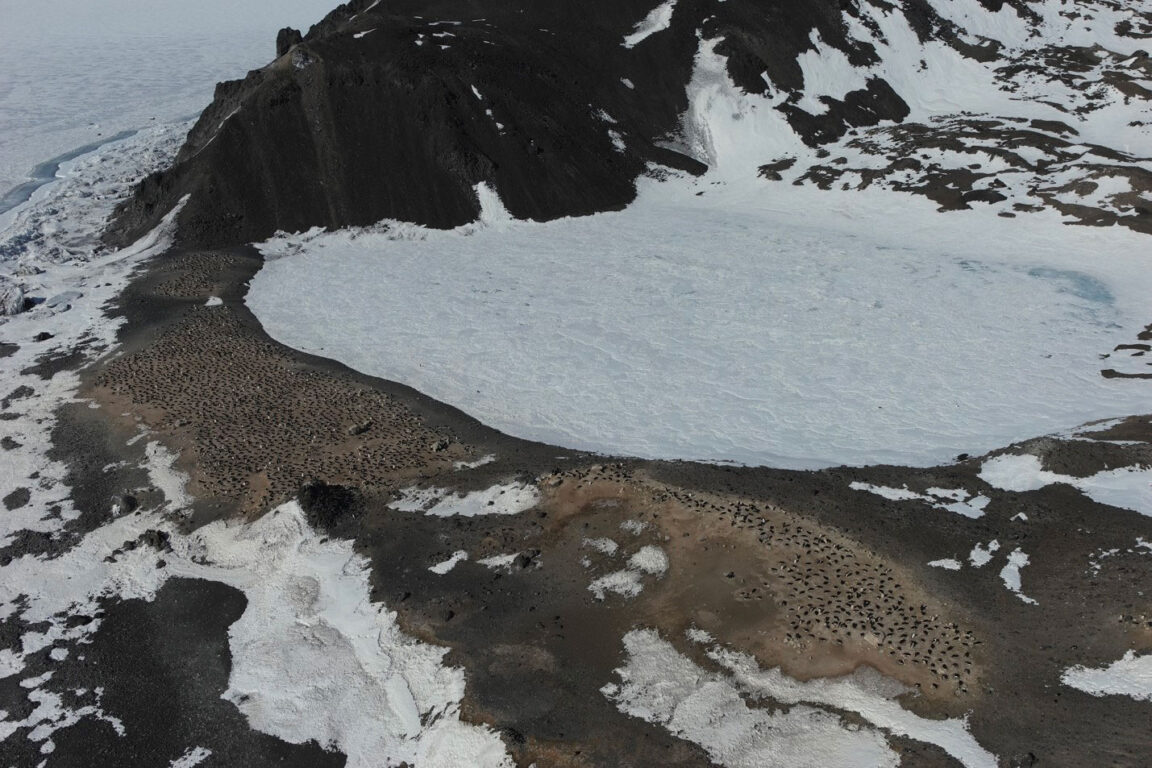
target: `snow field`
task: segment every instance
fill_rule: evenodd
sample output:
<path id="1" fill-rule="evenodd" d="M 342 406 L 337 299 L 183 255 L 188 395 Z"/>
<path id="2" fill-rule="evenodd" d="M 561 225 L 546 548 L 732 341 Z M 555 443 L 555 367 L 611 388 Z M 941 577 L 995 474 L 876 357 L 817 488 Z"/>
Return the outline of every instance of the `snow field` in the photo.
<path id="1" fill-rule="evenodd" d="M 373 229 L 285 236 L 260 246 L 271 259 L 254 280 L 247 301 L 270 335 L 290 346 L 336 358 L 358 370 L 408 384 L 515 436 L 604 453 L 809 468 L 837 464 L 905 463 L 925 466 L 1092 420 L 1140 411 L 1148 400 L 1141 382 L 1102 379 L 1098 357 L 1147 324 L 1144 308 L 1152 287 L 1134 232 L 1064 228 L 1053 213 L 1008 222 L 982 210 L 938 215 L 930 202 L 884 192 L 839 193 L 792 187 L 780 197 L 769 187 L 674 182 L 645 185 L 639 200 L 626 212 L 543 223 L 510 222 L 443 232 L 385 223 Z M 874 223 L 899 219 L 902 228 L 877 230 Z"/>

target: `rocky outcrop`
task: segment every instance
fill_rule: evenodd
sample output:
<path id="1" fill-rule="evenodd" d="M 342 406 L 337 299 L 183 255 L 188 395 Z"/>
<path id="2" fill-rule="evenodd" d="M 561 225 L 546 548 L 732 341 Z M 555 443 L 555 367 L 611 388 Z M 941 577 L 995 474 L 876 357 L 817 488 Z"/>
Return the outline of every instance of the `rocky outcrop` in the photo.
<path id="1" fill-rule="evenodd" d="M 929 69 L 930 49 L 985 70 L 993 103 L 1009 99 L 1049 104 L 1053 118 L 1077 119 L 1152 96 L 1141 84 L 1152 69 L 1147 56 L 1058 44 L 1051 28 L 1021 48 L 960 27 L 928 0 L 667 0 L 616 0 L 600 3 L 554 0 L 511 5 L 490 0 L 355 0 L 336 9 L 306 34 L 281 29 L 275 61 L 241 80 L 220 84 L 172 168 L 143 180 L 132 200 L 119 207 L 107 237 L 114 244 L 131 242 L 187 196 L 178 220 L 180 237 L 189 245 L 216 246 L 260 240 L 276 232 L 364 225 L 392 218 L 445 229 L 478 219 L 478 184 L 494 191 L 515 218 L 541 220 L 623 208 L 634 198 L 636 178 L 660 165 L 700 173 L 712 159 L 695 151 L 686 116 L 703 41 L 712 41 L 732 83 L 760 104 L 783 115 L 801 154 L 817 152 L 788 178 L 778 170 L 764 178 L 852 187 L 844 173 L 857 172 L 861 186 L 891 178 L 890 186 L 935 198 L 947 209 L 994 203 L 1053 206 L 1080 219 L 1148 229 L 1142 158 L 1120 151 L 1115 158 L 1123 168 L 1072 168 L 1074 174 L 1130 178 L 1129 190 L 1098 205 L 1067 202 L 1061 187 L 1081 180 L 1040 174 L 1016 199 L 1001 190 L 1003 169 L 946 168 L 909 156 L 910 146 L 931 153 L 947 145 L 999 154 L 1000 132 L 978 127 L 976 144 L 969 134 L 974 117 L 996 126 L 1013 117 L 933 113 L 909 108 L 922 94 L 899 92 L 887 78 L 900 77 L 894 67 Z M 1064 139 L 1077 128 L 1042 118 L 1010 136 L 1046 153 L 1054 137 L 1082 155 L 1103 150 Z M 979 0 L 988 13 L 1013 14 L 1026 25 L 1048 24 L 1026 0 Z M 888 155 L 892 168 L 853 168 L 839 150 L 831 165 L 817 162 L 837 145 L 856 153 Z M 944 65 L 928 85 L 946 106 L 954 65 Z M 909 33 L 893 44 L 884 31 L 897 14 Z M 1063 106 L 1044 82 L 1066 89 Z M 748 171 L 780 155 L 778 146 Z"/>

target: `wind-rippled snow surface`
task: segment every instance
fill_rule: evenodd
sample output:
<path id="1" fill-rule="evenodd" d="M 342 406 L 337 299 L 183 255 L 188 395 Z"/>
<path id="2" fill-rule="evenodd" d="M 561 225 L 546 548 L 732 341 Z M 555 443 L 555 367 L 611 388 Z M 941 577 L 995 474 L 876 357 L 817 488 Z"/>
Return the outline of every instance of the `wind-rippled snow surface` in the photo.
<path id="1" fill-rule="evenodd" d="M 982 211 L 938 215 L 927 202 L 889 193 L 756 190 L 754 197 L 719 184 L 676 182 L 648 186 L 628 211 L 545 223 L 512 222 L 439 233 L 402 225 L 282 238 L 262 246 L 270 260 L 254 281 L 247 302 L 272 336 L 288 345 L 340 360 L 361 371 L 406 383 L 512 435 L 610 453 L 803 467 L 882 462 L 928 464 L 1104 417 L 1144 410 L 1150 388 L 1144 382 L 1101 378 L 1099 357 L 1147 324 L 1152 277 L 1142 263 L 1142 237 L 1128 232 L 1062 226 L 1054 213 L 1008 221 Z"/>

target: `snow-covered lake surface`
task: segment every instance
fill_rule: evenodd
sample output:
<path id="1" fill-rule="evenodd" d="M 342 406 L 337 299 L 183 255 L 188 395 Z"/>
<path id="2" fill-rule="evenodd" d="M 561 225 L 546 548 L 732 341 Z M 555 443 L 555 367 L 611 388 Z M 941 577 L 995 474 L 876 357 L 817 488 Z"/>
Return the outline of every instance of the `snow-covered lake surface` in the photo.
<path id="1" fill-rule="evenodd" d="M 1129 340 L 1148 322 L 1152 281 L 1144 238 L 1128 231 L 1064 226 L 1055 213 L 1006 220 L 984 210 L 940 214 L 924 199 L 887 192 L 824 192 L 807 188 L 713 184 L 706 180 L 646 184 L 628 211 L 544 223 L 506 221 L 488 194 L 488 223 L 448 232 L 385 224 L 372 230 L 281 237 L 262 246 L 270 260 L 253 281 L 248 303 L 272 336 L 291 346 L 342 361 L 359 370 L 403 382 L 513 435 L 601 452 L 799 467 L 887 462 L 926 465 L 1101 418 L 1147 410 L 1149 383 L 1102 378 L 1100 355 Z"/>
<path id="2" fill-rule="evenodd" d="M 192 4 L 168 0 L 62 0 L 46 3 L 27 0 L 0 0 L 0 196 L 25 181 L 34 166 L 70 151 L 155 122 L 168 122 L 198 113 L 210 102 L 216 81 L 240 78 L 247 70 L 264 65 L 274 57 L 276 31 L 287 24 L 306 29 L 338 4 L 335 0 L 247 0 L 243 3 L 209 0 Z"/>

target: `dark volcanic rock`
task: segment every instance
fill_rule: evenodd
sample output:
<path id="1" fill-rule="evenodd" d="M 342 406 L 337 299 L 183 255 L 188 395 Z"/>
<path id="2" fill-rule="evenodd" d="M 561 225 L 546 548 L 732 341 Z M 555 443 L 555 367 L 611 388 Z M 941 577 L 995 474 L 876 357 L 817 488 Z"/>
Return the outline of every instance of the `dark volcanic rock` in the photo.
<path id="1" fill-rule="evenodd" d="M 677 152 L 700 40 L 716 40 L 734 84 L 750 92 L 784 91 L 791 95 L 779 107 L 809 145 L 839 139 L 849 128 L 905 119 L 909 107 L 885 80 L 876 77 L 841 100 L 825 99 L 826 113 L 814 116 L 798 108 L 805 79 L 796 57 L 820 42 L 841 50 L 856 67 L 878 62 L 876 48 L 850 35 L 843 3 L 836 0 L 727 0 L 719 5 L 679 0 L 669 26 L 628 47 L 622 43 L 653 8 L 650 0 L 624 0 L 594 5 L 566 0 L 507 5 L 489 0 L 402 0 L 385 4 L 358 0 L 339 7 L 302 37 L 287 28 L 277 38 L 278 59 L 241 80 L 220 84 L 172 168 L 143 180 L 134 199 L 120 207 L 107 237 L 116 243 L 131 240 L 152 227 L 186 195 L 191 197 L 179 217 L 181 238 L 190 245 L 217 246 L 259 240 L 279 230 L 366 225 L 393 218 L 445 229 L 472 221 L 480 215 L 477 184 L 489 184 L 516 218 L 541 220 L 622 208 L 634 198 L 636 179 L 653 163 L 700 173 L 702 164 Z M 916 0 L 901 10 L 920 37 L 960 45 L 954 26 L 939 17 L 925 0 Z"/>

